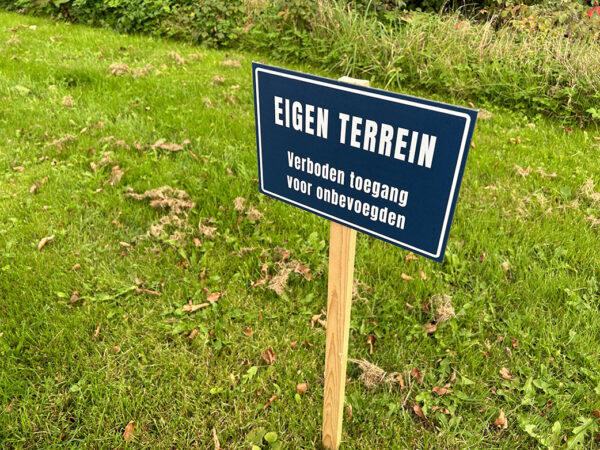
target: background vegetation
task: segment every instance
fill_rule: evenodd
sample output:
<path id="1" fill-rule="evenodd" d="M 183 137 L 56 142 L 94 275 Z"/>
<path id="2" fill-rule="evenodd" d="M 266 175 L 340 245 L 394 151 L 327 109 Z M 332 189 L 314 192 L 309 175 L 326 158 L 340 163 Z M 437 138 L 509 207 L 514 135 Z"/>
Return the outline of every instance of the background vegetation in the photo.
<path id="1" fill-rule="evenodd" d="M 0 5 L 13 10 L 50 15 L 70 21 L 111 28 L 123 32 L 148 33 L 214 46 L 258 51 L 282 61 L 307 63 L 336 74 L 367 78 L 386 87 L 409 92 L 416 87 L 473 102 L 488 101 L 530 113 L 554 116 L 576 125 L 600 122 L 600 53 L 597 49 L 600 42 L 600 14 L 586 14 L 591 7 L 573 0 L 551 0 L 516 3 L 510 1 L 486 0 L 465 5 L 439 0 L 414 2 L 369 0 L 344 1 L 272 0 L 203 1 L 145 0 L 138 2 L 119 0 L 58 0 L 48 1 L 26 0 L 0 0 Z M 443 9 L 456 12 L 441 15 L 435 12 Z M 417 7 L 431 12 L 408 11 Z"/>
<path id="2" fill-rule="evenodd" d="M 212 448 L 317 448 L 322 409 L 328 222 L 320 218 L 258 194 L 250 61 L 281 62 L 264 54 L 210 49 L 3 12 L 0 16 L 0 442 L 1 448 Z M 370 363 L 367 379 L 357 363 L 349 363 L 343 448 L 598 448 L 600 405 L 600 323 L 600 252 L 599 133 L 592 127 L 577 129 L 527 111 L 493 107 L 479 115 L 444 264 L 437 264 L 362 234 L 358 238 L 349 356 Z M 449 28 L 460 19 L 415 15 L 415 30 Z M 335 78 L 331 60 L 319 67 L 287 66 Z M 412 88 L 409 93 L 460 103 L 459 98 Z M 287 22 L 280 46 L 292 49 L 292 22 Z M 356 38 L 357 53 L 369 50 Z"/>

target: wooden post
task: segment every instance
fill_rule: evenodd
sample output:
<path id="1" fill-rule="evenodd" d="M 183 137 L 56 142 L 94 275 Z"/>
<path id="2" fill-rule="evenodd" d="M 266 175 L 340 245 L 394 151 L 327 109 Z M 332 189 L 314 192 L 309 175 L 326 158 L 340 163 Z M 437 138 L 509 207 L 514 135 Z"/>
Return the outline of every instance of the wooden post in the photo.
<path id="1" fill-rule="evenodd" d="M 330 240 L 327 314 L 324 398 L 322 442 L 325 449 L 337 449 L 340 445 L 342 429 L 349 333 L 355 252 L 356 236 L 356 231 L 334 222 L 330 222 Z M 368 80 L 359 80 L 348 77 L 342 77 L 339 81 L 365 86 L 370 86 Z"/>

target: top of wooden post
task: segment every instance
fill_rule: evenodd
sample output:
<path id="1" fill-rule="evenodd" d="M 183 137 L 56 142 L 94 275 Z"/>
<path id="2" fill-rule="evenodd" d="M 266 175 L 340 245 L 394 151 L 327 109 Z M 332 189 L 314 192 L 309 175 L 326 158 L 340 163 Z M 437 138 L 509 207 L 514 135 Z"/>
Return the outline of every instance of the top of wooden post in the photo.
<path id="1" fill-rule="evenodd" d="M 354 78 L 347 76 L 343 76 L 338 79 L 338 81 L 342 82 L 361 86 L 365 87 L 369 87 L 371 85 L 370 84 L 369 80 L 359 79 Z"/>

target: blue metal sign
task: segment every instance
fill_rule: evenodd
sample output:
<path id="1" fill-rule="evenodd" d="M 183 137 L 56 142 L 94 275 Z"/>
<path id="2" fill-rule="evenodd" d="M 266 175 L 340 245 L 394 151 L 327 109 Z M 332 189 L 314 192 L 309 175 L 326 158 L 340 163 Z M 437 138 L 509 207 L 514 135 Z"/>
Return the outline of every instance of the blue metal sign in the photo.
<path id="1" fill-rule="evenodd" d="M 474 110 L 371 88 L 367 88 L 261 64 L 253 63 L 253 72 L 259 177 L 259 186 L 262 193 L 440 262 L 442 262 L 477 114 Z"/>

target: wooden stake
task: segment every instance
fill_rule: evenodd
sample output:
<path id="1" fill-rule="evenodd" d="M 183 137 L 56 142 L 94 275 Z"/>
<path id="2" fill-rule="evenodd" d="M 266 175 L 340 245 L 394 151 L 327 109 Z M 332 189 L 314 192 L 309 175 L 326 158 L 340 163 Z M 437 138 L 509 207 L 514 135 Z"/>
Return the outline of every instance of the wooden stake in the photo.
<path id="1" fill-rule="evenodd" d="M 326 449 L 337 449 L 341 440 L 348 345 L 355 251 L 356 231 L 331 221 L 330 228 L 330 243 L 327 318 L 326 341 L 325 376 L 322 443 Z"/>
<path id="2" fill-rule="evenodd" d="M 330 240 L 327 317 L 324 398 L 322 444 L 327 449 L 337 449 L 340 445 L 342 429 L 345 386 L 353 280 L 356 239 L 356 231 L 334 222 L 330 222 Z M 359 80 L 348 77 L 341 77 L 339 81 L 365 86 L 370 86 L 368 80 Z"/>

